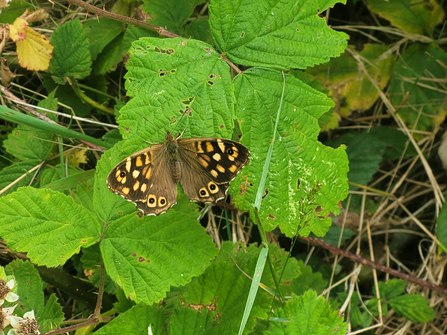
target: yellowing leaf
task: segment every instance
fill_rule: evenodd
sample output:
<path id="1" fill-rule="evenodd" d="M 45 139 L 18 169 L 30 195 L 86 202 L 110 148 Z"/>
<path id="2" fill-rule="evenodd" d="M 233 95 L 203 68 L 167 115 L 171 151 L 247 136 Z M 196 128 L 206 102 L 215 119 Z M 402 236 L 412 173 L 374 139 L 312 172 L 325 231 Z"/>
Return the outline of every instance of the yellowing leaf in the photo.
<path id="1" fill-rule="evenodd" d="M 52 58 L 51 54 L 53 50 L 53 47 L 45 36 L 38 33 L 26 26 L 26 38 L 17 42 L 17 52 L 20 65 L 25 68 L 29 70 L 39 71 L 48 69 L 50 60 Z"/>
<path id="2" fill-rule="evenodd" d="M 25 39 L 26 37 L 26 28 L 28 24 L 25 20 L 21 18 L 17 18 L 12 25 L 9 25 L 10 31 L 10 38 L 15 42 L 21 41 Z"/>
<path id="3" fill-rule="evenodd" d="M 79 167 L 79 164 L 82 163 L 87 163 L 88 159 L 86 155 L 87 150 L 85 149 L 77 149 L 70 153 L 68 157 L 68 164 L 75 167 Z"/>

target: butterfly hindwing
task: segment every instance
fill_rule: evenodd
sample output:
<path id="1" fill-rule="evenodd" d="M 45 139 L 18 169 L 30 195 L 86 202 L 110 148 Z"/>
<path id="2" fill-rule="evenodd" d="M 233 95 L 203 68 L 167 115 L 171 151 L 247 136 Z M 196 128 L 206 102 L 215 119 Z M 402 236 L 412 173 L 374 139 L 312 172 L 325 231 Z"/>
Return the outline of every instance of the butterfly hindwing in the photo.
<path id="1" fill-rule="evenodd" d="M 120 195 L 127 200 L 135 203 L 139 209 L 143 211 L 146 215 L 158 215 L 165 212 L 177 202 L 177 185 L 166 171 L 169 171 L 169 163 L 167 158 L 164 154 L 164 144 L 157 144 L 142 150 L 128 157 L 118 164 L 109 174 L 107 178 L 107 183 L 110 190 Z"/>

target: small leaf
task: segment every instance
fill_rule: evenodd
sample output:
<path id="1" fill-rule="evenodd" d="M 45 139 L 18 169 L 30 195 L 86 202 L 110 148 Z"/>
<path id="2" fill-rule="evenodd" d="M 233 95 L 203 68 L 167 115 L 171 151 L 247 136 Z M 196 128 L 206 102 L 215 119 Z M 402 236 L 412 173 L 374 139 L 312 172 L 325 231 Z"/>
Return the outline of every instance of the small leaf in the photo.
<path id="1" fill-rule="evenodd" d="M 406 281 L 399 279 L 391 279 L 386 282 L 380 282 L 378 283 L 380 294 L 380 298 L 384 299 L 388 299 L 396 297 L 404 293 L 406 286 Z M 374 289 L 374 293 L 375 295 L 375 291 Z"/>
<path id="2" fill-rule="evenodd" d="M 264 333 L 269 334 L 318 335 L 339 335 L 346 334 L 347 330 L 347 324 L 343 322 L 343 318 L 338 315 L 338 311 L 332 311 L 328 302 L 322 297 L 317 298 L 315 291 L 308 291 L 299 297 L 293 294 L 291 299 L 289 299 L 283 309 L 279 308 L 274 310 L 273 317 L 288 319 L 288 322 L 271 321 L 270 331 Z"/>
<path id="3" fill-rule="evenodd" d="M 434 309 L 430 307 L 427 300 L 423 297 L 419 295 L 407 294 L 390 299 L 389 303 L 391 308 L 398 313 L 405 317 L 409 320 L 415 322 L 428 322 L 434 319 L 436 313 Z"/>
<path id="4" fill-rule="evenodd" d="M 45 36 L 38 33 L 29 27 L 26 27 L 26 38 L 17 42 L 16 41 L 17 48 L 17 52 L 20 66 L 33 71 L 40 71 L 47 70 L 49 67 L 50 61 L 52 58 L 53 47 Z"/>
<path id="5" fill-rule="evenodd" d="M 51 39 L 51 44 L 55 47 L 52 59 L 50 65 L 50 70 L 54 75 L 56 80 L 58 78 L 59 82 L 64 83 L 64 78 L 71 76 L 77 79 L 81 79 L 87 77 L 91 71 L 91 58 L 87 36 L 84 28 L 79 20 L 75 20 L 73 21 L 69 21 L 58 27 L 53 33 Z"/>
<path id="6" fill-rule="evenodd" d="M 50 267 L 64 264 L 71 256 L 79 251 L 81 247 L 87 247 L 99 241 L 102 227 L 89 211 L 74 202 L 73 198 L 58 192 L 46 189 L 37 189 L 30 187 L 24 187 L 9 195 L 0 199 L 0 236 L 8 242 L 8 246 L 16 251 L 26 252 L 31 261 L 40 265 L 45 265 Z"/>
<path id="7" fill-rule="evenodd" d="M 143 9 L 145 13 L 149 13 L 153 19 L 148 21 L 152 25 L 163 27 L 172 32 L 179 35 L 183 35 L 183 26 L 191 15 L 196 5 L 205 1 L 203 0 L 154 0 L 143 2 Z"/>
<path id="8" fill-rule="evenodd" d="M 101 53 L 104 48 L 120 34 L 122 33 L 123 28 L 123 24 L 118 21 L 106 18 L 101 17 L 101 19 L 95 19 L 89 20 L 84 23 L 84 27 L 88 38 L 90 42 L 89 47 L 90 52 L 92 60 L 95 60 L 97 56 Z"/>
<path id="9" fill-rule="evenodd" d="M 40 316 L 44 309 L 44 295 L 42 289 L 43 284 L 38 272 L 34 266 L 28 261 L 24 261 L 19 259 L 10 263 L 6 268 L 6 273 L 9 275 L 14 274 L 17 284 L 17 293 L 20 297 L 21 307 L 22 311 L 35 310 L 36 315 Z"/>
<path id="10" fill-rule="evenodd" d="M 30 170 L 34 168 L 40 164 L 40 160 L 31 159 L 21 162 L 14 163 L 4 168 L 0 173 L 0 190 L 2 190 L 9 185 L 14 182 L 25 174 Z M 29 185 L 35 174 L 35 173 L 30 173 L 7 190 L 0 195 L 4 196 L 15 191 L 18 188 L 22 186 Z"/>
<path id="11" fill-rule="evenodd" d="M 24 160 L 39 160 L 41 161 L 46 160 L 51 153 L 54 146 L 52 142 L 54 135 L 26 125 L 19 125 L 8 135 L 8 139 L 4 141 L 4 146 L 7 152 L 8 152 L 15 157 Z"/>

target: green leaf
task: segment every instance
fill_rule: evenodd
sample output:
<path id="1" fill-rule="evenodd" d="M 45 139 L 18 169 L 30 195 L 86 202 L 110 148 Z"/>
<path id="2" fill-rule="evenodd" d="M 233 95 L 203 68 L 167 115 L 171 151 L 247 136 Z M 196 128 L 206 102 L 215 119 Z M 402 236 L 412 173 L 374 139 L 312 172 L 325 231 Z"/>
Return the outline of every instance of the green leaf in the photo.
<path id="1" fill-rule="evenodd" d="M 135 136 L 142 141 L 159 142 L 164 139 L 167 127 L 171 124 L 178 133 L 185 129 L 184 137 L 203 136 L 230 137 L 234 124 L 234 93 L 232 88 L 229 67 L 209 45 L 199 41 L 174 38 L 168 39 L 143 38 L 138 41 L 134 42 L 130 51 L 131 56 L 127 64 L 126 87 L 130 96 L 138 96 L 128 103 L 121 111 L 121 115 L 118 120 L 123 138 Z M 146 121 L 143 117 L 149 119 L 153 124 Z"/>
<path id="2" fill-rule="evenodd" d="M 5 167 L 0 173 L 0 190 L 2 190 L 9 185 L 25 174 L 30 170 L 34 168 L 40 164 L 40 160 L 30 160 L 32 159 L 21 162 L 14 163 L 9 166 Z M 7 190 L 2 193 L 2 197 L 6 195 L 13 192 L 22 186 L 29 185 L 34 176 L 36 172 L 32 172 L 27 175 Z"/>
<path id="3" fill-rule="evenodd" d="M 433 27 L 443 22 L 444 16 L 445 15 L 444 10 L 440 7 L 438 2 L 433 0 L 422 2 L 415 0 L 408 0 L 392 1 L 388 2 L 380 0 L 368 0 L 367 5 L 371 11 L 390 21 L 392 25 L 397 27 L 407 32 L 417 34 L 424 34 L 429 35 L 432 31 Z"/>
<path id="4" fill-rule="evenodd" d="M 447 206 L 444 202 L 444 204 L 439 215 L 437 219 L 436 234 L 437 238 L 441 244 L 445 247 L 447 247 Z M 0 184 L 0 189 L 1 187 L 1 182 Z M 0 176 L 1 178 L 1 173 Z"/>
<path id="5" fill-rule="evenodd" d="M 79 184 L 83 183 L 94 178 L 95 170 L 93 169 L 85 171 L 80 171 L 72 167 L 70 170 L 71 171 L 70 176 L 61 178 L 58 175 L 57 177 L 53 176 L 52 180 L 46 180 L 46 183 L 41 186 L 41 188 L 49 188 L 53 190 L 63 192 L 75 187 Z M 49 171 L 48 174 L 55 174 L 59 175 L 59 168 L 53 169 L 48 169 L 44 172 Z"/>
<path id="6" fill-rule="evenodd" d="M 152 306 L 147 306 L 143 304 L 140 304 L 133 307 L 120 315 L 95 332 L 95 335 L 102 335 L 125 334 L 133 335 L 154 334 L 166 334 L 163 330 L 164 326 L 163 313 L 163 309 L 156 305 Z"/>
<path id="7" fill-rule="evenodd" d="M 291 299 L 289 299 L 283 309 L 278 308 L 274 310 L 273 316 L 279 318 L 288 320 L 288 322 L 271 321 L 271 331 L 264 332 L 267 334 L 278 334 L 309 335 L 313 334 L 318 335 L 338 335 L 346 334 L 347 330 L 347 324 L 343 322 L 343 318 L 338 315 L 338 311 L 331 311 L 329 303 L 322 297 L 317 298 L 315 291 L 308 291 L 299 297 L 293 294 Z"/>
<path id="8" fill-rule="evenodd" d="M 94 194 L 93 189 L 94 179 L 92 178 L 85 182 L 78 184 L 75 190 L 72 190 L 72 197 L 74 198 L 75 202 L 83 206 L 87 209 L 94 213 L 93 200 Z M 87 170 L 90 171 L 92 170 Z"/>
<path id="9" fill-rule="evenodd" d="M 445 69 L 442 64 L 447 64 L 447 53 L 437 46 L 415 43 L 403 52 L 393 71 L 389 88 L 389 92 L 390 100 L 394 107 L 399 109 L 397 112 L 410 129 L 414 129 L 413 136 L 417 139 L 425 138 L 425 134 L 418 134 L 418 131 L 429 132 L 436 126 L 444 121 L 447 111 L 445 105 L 438 103 L 445 98 L 445 88 L 441 83 L 444 77 Z"/>
<path id="10" fill-rule="evenodd" d="M 0 14 L 0 19 L 1 23 L 6 23 L 13 24 L 14 21 L 28 9 L 32 12 L 34 10 L 34 6 L 30 3 L 27 1 L 16 0 L 10 2 L 8 7 L 3 9 L 1 13 Z"/>
<path id="11" fill-rule="evenodd" d="M 123 42 L 124 34 L 120 34 L 113 39 L 104 49 L 98 56 L 93 65 L 94 73 L 98 75 L 104 75 L 111 70 L 123 59 L 123 55 L 127 52 L 127 47 L 125 50 L 123 47 Z"/>
<path id="12" fill-rule="evenodd" d="M 41 161 L 46 160 L 51 153 L 54 146 L 53 142 L 54 138 L 53 134 L 25 125 L 18 125 L 8 136 L 8 140 L 4 140 L 3 144 L 7 152 L 8 152 L 15 157 L 21 160 L 39 160 Z"/>
<path id="13" fill-rule="evenodd" d="M 143 9 L 145 13 L 149 13 L 153 19 L 148 22 L 153 25 L 163 27 L 173 33 L 179 35 L 183 35 L 183 26 L 192 14 L 195 6 L 205 1 L 203 0 L 154 0 L 148 1 L 144 1 Z"/>
<path id="14" fill-rule="evenodd" d="M 88 76 L 91 71 L 91 57 L 89 49 L 90 46 L 87 37 L 85 29 L 79 20 L 72 20 L 74 21 L 69 21 L 58 27 L 53 33 L 51 39 L 51 43 L 54 47 L 53 56 L 50 63 L 50 72 L 54 75 L 53 79 L 57 80 L 60 84 L 64 84 L 64 78 L 72 76 L 76 79 L 82 79 Z"/>
<path id="15" fill-rule="evenodd" d="M 295 293 L 297 295 L 301 295 L 307 290 L 312 289 L 316 291 L 317 293 L 321 293 L 327 286 L 327 280 L 323 279 L 321 272 L 313 272 L 312 267 L 308 265 L 306 267 L 303 261 L 299 259 L 298 264 L 302 273 L 297 279 L 293 281 L 290 285 L 291 292 Z M 290 267 L 289 263 L 287 267 Z"/>
<path id="16" fill-rule="evenodd" d="M 338 146 L 342 143 L 347 146 L 346 152 L 349 158 L 350 166 L 350 170 L 348 174 L 348 178 L 351 182 L 363 185 L 367 185 L 377 171 L 387 145 L 381 141 L 379 132 L 371 133 L 364 132 L 362 133 L 348 133 L 341 135 L 336 141 L 332 141 L 328 144 L 334 147 Z"/>
<path id="17" fill-rule="evenodd" d="M 98 55 L 102 52 L 105 47 L 115 39 L 118 35 L 122 33 L 123 29 L 123 24 L 118 21 L 102 17 L 100 20 L 94 19 L 84 22 L 84 26 L 86 34 L 90 42 L 89 48 L 92 60 L 95 60 Z"/>
<path id="18" fill-rule="evenodd" d="M 39 315 L 35 315 L 38 317 L 38 321 L 40 328 L 40 332 L 48 332 L 55 329 L 60 329 L 61 325 L 64 320 L 64 314 L 61 305 L 57 302 L 57 298 L 55 294 L 51 294 L 46 303 L 43 312 Z"/>
<path id="19" fill-rule="evenodd" d="M 344 147 L 333 149 L 325 146 L 318 142 L 318 118 L 332 106 L 333 102 L 323 94 L 316 91 L 290 75 L 285 75 L 286 79 L 285 95 L 278 129 L 277 140 L 274 144 L 273 154 L 266 183 L 260 214 L 265 229 L 269 231 L 279 226 L 282 232 L 289 236 L 293 236 L 297 234 L 302 216 L 300 212 L 300 202 L 309 204 L 307 210 L 313 214 L 316 207 L 320 206 L 324 210 L 317 215 L 323 217 L 331 212 L 337 215 L 339 211 L 338 202 L 346 197 L 348 189 L 347 181 L 348 162 Z M 235 90 L 237 98 L 237 116 L 243 135 L 241 141 L 250 149 L 251 155 L 250 162 L 234 180 L 230 189 L 236 207 L 246 210 L 251 210 L 260 180 L 262 169 L 273 134 L 274 123 L 283 85 L 283 78 L 280 72 L 265 69 L 251 68 L 235 78 Z M 328 228 L 326 221 L 319 224 L 312 220 L 313 228 L 319 234 Z"/>
<path id="20" fill-rule="evenodd" d="M 42 286 L 43 284 L 38 272 L 34 266 L 30 262 L 17 259 L 10 263 L 8 265 L 5 270 L 8 275 L 14 275 L 17 283 L 17 294 L 19 295 L 21 304 L 20 309 L 24 312 L 31 310 L 34 310 L 37 317 L 41 315 L 44 309 L 44 294 L 42 290 Z"/>
<path id="21" fill-rule="evenodd" d="M 101 234 L 102 227 L 89 211 L 74 202 L 73 198 L 52 190 L 35 189 L 31 187 L 25 187 L 0 199 L 0 236 L 8 242 L 8 246 L 16 251 L 26 252 L 33 263 L 52 267 L 63 264 L 82 247 L 87 247 L 99 241 Z"/>
<path id="22" fill-rule="evenodd" d="M 399 279 L 392 279 L 385 282 L 380 282 L 378 283 L 380 294 L 380 298 L 384 299 L 388 299 L 396 297 L 404 293 L 406 286 L 406 281 Z M 374 289 L 374 293 L 375 295 L 375 291 Z"/>
<path id="23" fill-rule="evenodd" d="M 203 20 L 193 21 L 186 27 L 185 31 L 186 37 L 190 37 L 194 39 L 202 41 L 209 44 L 213 44 L 213 42 L 210 30 L 209 21 L 208 19 L 201 19 Z"/>
<path id="24" fill-rule="evenodd" d="M 338 246 L 339 242 L 342 244 L 349 239 L 356 235 L 357 234 L 350 229 L 346 227 L 343 230 L 343 234 L 341 240 L 340 239 L 341 230 L 340 226 L 332 225 L 329 229 L 323 240 L 327 243 L 334 246 Z"/>
<path id="25" fill-rule="evenodd" d="M 419 295 L 407 294 L 390 299 L 389 303 L 391 308 L 398 313 L 405 317 L 409 320 L 413 322 L 428 322 L 434 319 L 436 313 L 434 309 L 430 307 L 427 300 L 423 297 Z"/>
<path id="26" fill-rule="evenodd" d="M 209 237 L 198 222 L 187 217 L 183 214 L 171 209 L 170 211 L 160 217 L 149 217 L 132 214 L 123 217 L 109 224 L 100 245 L 106 269 L 111 278 L 123 289 L 126 295 L 136 302 L 143 302 L 147 304 L 152 304 L 164 298 L 170 286 L 179 286 L 187 284 L 193 276 L 199 275 L 209 265 L 209 261 L 217 254 L 217 250 Z"/>
<path id="27" fill-rule="evenodd" d="M 175 309 L 171 319 L 171 334 L 197 334 L 201 332 L 209 334 L 236 334 L 239 328 L 252 281 L 246 274 L 253 275 L 260 249 L 252 245 L 246 250 L 235 251 L 238 247 L 225 242 L 218 257 L 204 273 L 193 281 L 182 295 L 176 298 Z M 247 332 L 253 329 L 258 318 L 263 319 L 267 317 L 267 311 L 272 301 L 272 297 L 263 290 L 258 290 L 245 330 Z M 265 271 L 262 278 L 262 283 L 266 285 L 272 285 L 273 281 Z"/>
<path id="28" fill-rule="evenodd" d="M 328 61 L 330 57 L 336 57 L 346 48 L 348 35 L 334 31 L 328 27 L 324 18 L 319 17 L 320 13 L 338 2 L 334 0 L 317 0 L 298 3 L 294 1 L 279 1 L 275 2 L 252 0 L 235 1 L 221 0 L 211 1 L 209 8 L 211 33 L 217 47 L 232 62 L 246 66 L 260 66 L 285 69 L 296 68 L 302 69 Z"/>

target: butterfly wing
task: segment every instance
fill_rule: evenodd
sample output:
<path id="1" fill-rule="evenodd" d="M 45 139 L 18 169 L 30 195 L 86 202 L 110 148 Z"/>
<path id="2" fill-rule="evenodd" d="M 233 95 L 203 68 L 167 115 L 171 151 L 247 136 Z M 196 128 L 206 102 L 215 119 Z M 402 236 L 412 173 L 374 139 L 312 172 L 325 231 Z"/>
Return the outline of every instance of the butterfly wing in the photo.
<path id="1" fill-rule="evenodd" d="M 249 150 L 244 146 L 237 142 L 229 140 L 216 138 L 190 138 L 188 139 L 179 139 L 179 159 L 181 166 L 181 183 L 186 195 L 193 201 L 208 202 L 215 202 L 225 197 L 230 182 L 235 178 L 238 173 L 249 161 Z"/>
<path id="2" fill-rule="evenodd" d="M 137 208 L 144 212 L 145 215 L 158 215 L 164 213 L 177 202 L 177 186 L 171 176 L 168 156 L 165 155 L 166 145 L 163 143 L 153 145 L 134 154 L 125 159 L 114 167 L 107 177 L 107 185 L 111 191 L 120 195 L 127 200 L 136 204 Z"/>

